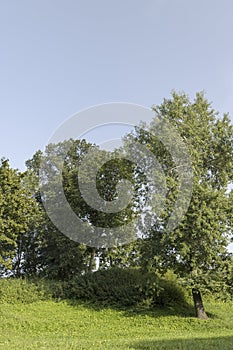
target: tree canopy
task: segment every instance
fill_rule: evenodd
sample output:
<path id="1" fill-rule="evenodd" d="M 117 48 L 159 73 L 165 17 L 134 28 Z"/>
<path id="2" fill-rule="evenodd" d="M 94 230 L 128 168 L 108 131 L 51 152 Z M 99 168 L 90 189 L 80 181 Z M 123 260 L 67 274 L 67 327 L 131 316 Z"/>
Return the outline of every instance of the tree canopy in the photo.
<path id="1" fill-rule="evenodd" d="M 183 188 L 177 189 L 177 176 L 176 167 L 172 167 L 172 158 L 160 147 L 154 147 L 153 150 L 158 159 L 165 158 L 165 164 L 170 164 L 171 171 L 164 170 L 169 188 L 167 200 L 163 215 L 155 219 L 155 223 L 151 229 L 144 227 L 145 233 L 148 239 L 143 247 L 143 261 L 145 265 L 161 269 L 172 268 L 192 290 L 196 308 L 197 316 L 206 318 L 201 299 L 201 291 L 217 287 L 220 281 L 220 271 L 225 265 L 228 245 L 230 241 L 232 230 L 231 222 L 232 216 L 229 186 L 232 182 L 233 172 L 233 128 L 229 118 L 226 114 L 221 118 L 213 109 L 202 93 L 198 93 L 192 103 L 185 94 L 178 94 L 174 92 L 171 99 L 165 99 L 161 105 L 154 107 L 155 113 L 161 117 L 166 119 L 176 128 L 183 139 L 189 151 L 193 169 L 193 189 L 191 201 L 187 211 L 182 221 L 176 229 L 167 233 L 165 227 L 178 193 Z M 145 135 L 136 134 L 136 138 L 145 139 Z M 153 140 L 149 139 L 149 146 L 153 145 Z M 155 125 L 152 121 L 151 131 Z"/>

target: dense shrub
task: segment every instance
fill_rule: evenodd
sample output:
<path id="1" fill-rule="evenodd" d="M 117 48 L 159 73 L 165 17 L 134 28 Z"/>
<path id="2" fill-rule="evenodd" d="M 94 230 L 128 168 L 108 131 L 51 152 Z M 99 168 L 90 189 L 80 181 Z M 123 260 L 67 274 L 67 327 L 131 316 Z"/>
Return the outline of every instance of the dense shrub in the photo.
<path id="1" fill-rule="evenodd" d="M 21 279 L 13 279 L 9 278 L 9 279 L 4 278 L 0 280 L 0 303 L 4 303 L 4 302 L 13 304 L 20 303 L 29 303 L 41 300 L 45 300 L 49 298 L 48 288 L 45 288 L 43 283 L 38 284 Z"/>
<path id="2" fill-rule="evenodd" d="M 9 303 L 29 303 L 53 298 L 58 301 L 62 299 L 79 300 L 89 301 L 112 305 L 125 306 L 143 305 L 153 306 L 158 305 L 162 306 L 174 304 L 185 304 L 185 298 L 184 290 L 178 285 L 174 275 L 168 275 L 162 278 L 157 276 L 153 273 L 143 273 L 138 269 L 128 269 L 113 268 L 105 270 L 100 270 L 96 272 L 78 276 L 69 281 L 56 281 L 39 279 L 37 280 L 13 279 L 0 279 L 0 303 L 6 302 Z"/>
<path id="3" fill-rule="evenodd" d="M 141 289 L 142 283 L 142 279 L 139 271 L 131 269 L 127 269 L 111 268 L 113 269 L 98 271 L 93 273 L 78 277 L 67 284 L 66 289 L 66 295 L 71 299 L 76 298 L 74 299 L 92 300 L 110 303 L 114 303 L 126 306 L 133 305 L 143 300 L 143 292 Z"/>
<path id="4" fill-rule="evenodd" d="M 9 304 L 23 303 L 25 304 L 34 302 L 54 299 L 54 300 L 58 301 L 66 298 L 64 290 L 64 283 L 60 281 L 56 281 L 43 279 L 33 279 L 33 280 L 10 278 L 2 278 L 0 281 L 0 303 L 11 303 Z"/>
<path id="5" fill-rule="evenodd" d="M 98 271 L 94 273 L 77 277 L 65 285 L 65 295 L 71 299 L 77 299 L 98 301 L 112 304 L 116 304 L 124 306 L 131 306 L 139 304 L 158 305 L 169 305 L 175 303 L 185 303 L 185 297 L 183 289 L 179 287 L 173 276 L 161 278 L 152 273 L 143 274 L 140 269 L 125 269 L 113 268 L 106 270 Z"/>

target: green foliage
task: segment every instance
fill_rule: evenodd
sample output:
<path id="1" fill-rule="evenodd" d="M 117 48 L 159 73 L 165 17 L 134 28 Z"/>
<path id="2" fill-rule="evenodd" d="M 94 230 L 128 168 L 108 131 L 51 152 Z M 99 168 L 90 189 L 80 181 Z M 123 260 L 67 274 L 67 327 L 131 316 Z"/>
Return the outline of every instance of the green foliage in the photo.
<path id="1" fill-rule="evenodd" d="M 144 274 L 140 269 L 126 269 L 112 268 L 107 270 L 100 270 L 91 274 L 87 274 L 83 276 L 79 276 L 69 282 L 65 286 L 65 293 L 68 298 L 75 299 L 90 300 L 96 302 L 101 302 L 105 304 L 123 306 L 143 305 L 152 306 L 161 306 L 179 304 L 187 305 L 185 298 L 185 292 L 177 283 L 173 276 L 158 277 L 153 273 L 148 273 Z"/>
<path id="2" fill-rule="evenodd" d="M 143 305 L 147 307 L 178 305 L 188 306 L 186 299 L 186 295 L 185 290 L 178 285 L 174 275 L 168 274 L 164 277 L 159 277 L 152 273 L 143 274 L 140 269 L 126 269 L 112 268 L 107 270 L 101 270 L 94 273 L 88 273 L 64 282 L 49 279 L 35 279 L 31 280 L 10 278 L 10 279 L 0 279 L 0 303 L 6 302 L 9 303 L 29 303 L 37 301 L 54 299 L 59 301 L 63 299 L 72 300 L 82 300 L 104 305 L 114 305 L 120 307 Z"/>
<path id="3" fill-rule="evenodd" d="M 37 278 L 33 279 L 11 278 L 4 278 L 0 280 L 0 303 L 21 304 L 27 304 L 40 301 L 51 300 L 59 301 L 66 298 L 65 289 L 65 283 L 60 282 L 60 281 Z"/>
<path id="4" fill-rule="evenodd" d="M 99 269 L 105 269 L 109 267 L 117 267 L 121 268 L 134 267 L 139 267 L 140 265 L 140 246 L 141 242 L 138 240 L 129 244 L 117 247 L 109 248 L 105 248 L 99 249 L 98 253 L 100 265 Z"/>
<path id="5" fill-rule="evenodd" d="M 167 234 L 166 226 L 178 195 L 184 189 L 179 187 L 178 175 L 174 161 L 165 147 L 149 134 L 136 129 L 135 138 L 149 147 L 161 163 L 166 178 L 167 188 L 166 200 L 163 212 L 159 217 L 153 212 L 152 218 L 147 226 L 147 215 L 145 215 L 143 230 L 146 238 L 142 251 L 142 263 L 149 269 L 153 268 L 161 270 L 172 269 L 185 280 L 190 289 L 202 291 L 210 290 L 213 292 L 226 282 L 219 271 L 223 271 L 227 255 L 227 246 L 230 242 L 232 227 L 232 206 L 228 189 L 233 179 L 233 127 L 229 118 L 226 114 L 221 118 L 213 109 L 202 93 L 197 93 L 193 102 L 189 100 L 187 95 L 174 92 L 171 99 L 165 99 L 161 105 L 154 107 L 156 113 L 174 126 L 177 132 L 181 135 L 190 155 L 193 169 L 193 189 L 191 201 L 187 211 L 182 221 L 176 229 Z M 150 126 L 151 135 L 156 128 L 156 116 Z M 146 191 L 145 196 L 152 195 Z M 150 227 L 152 221 L 152 230 Z"/>
<path id="6" fill-rule="evenodd" d="M 116 304 L 124 306 L 135 305 L 143 300 L 143 292 L 139 289 L 142 285 L 142 278 L 140 273 L 138 270 L 128 269 L 127 270 L 116 268 L 105 270 L 103 270 L 77 277 L 67 285 L 68 289 L 68 296 L 72 298 L 104 302 L 110 304 Z"/>
<path id="7" fill-rule="evenodd" d="M 94 249 L 76 242 L 82 242 L 86 235 L 85 229 L 80 226 L 75 234 L 71 237 L 73 240 L 67 237 L 57 229 L 48 217 L 42 204 L 42 198 L 48 198 L 53 201 L 56 208 L 55 216 L 61 217 L 67 226 L 71 223 L 66 221 L 67 218 L 63 216 L 64 207 L 57 197 L 57 175 L 59 172 L 59 159 L 64 154 L 66 155 L 62 172 L 64 193 L 72 209 L 80 219 L 93 225 L 105 228 L 115 226 L 119 227 L 133 216 L 132 210 L 128 208 L 116 214 L 107 214 L 92 208 L 85 201 L 80 191 L 78 180 L 80 164 L 90 150 L 97 150 L 97 147 L 88 143 L 84 140 L 71 140 L 56 144 L 52 144 L 48 145 L 44 153 L 39 151 L 34 154 L 33 158 L 26 162 L 28 170 L 27 177 L 38 203 L 40 210 L 41 216 L 37 218 L 40 224 L 37 228 L 35 239 L 31 242 L 34 233 L 29 234 L 24 249 L 27 253 L 25 256 L 23 273 L 29 276 L 38 275 L 53 279 L 64 280 L 68 280 L 87 271 L 91 271 L 93 267 L 93 262 L 94 254 L 100 257 L 100 261 L 103 266 L 116 265 L 123 266 L 127 266 L 131 263 L 135 255 L 135 251 L 134 247 L 125 245 L 123 249 L 115 249 L 111 250 L 101 249 Z M 96 184 L 101 197 L 110 202 L 117 197 L 116 186 L 122 177 L 130 178 L 132 174 L 132 166 L 129 162 L 122 160 L 116 160 L 116 162 L 111 161 L 107 161 L 97 174 Z M 92 169 L 92 164 L 101 160 L 108 159 L 108 152 L 100 151 L 93 155 L 89 165 Z M 121 237 L 117 237 L 123 242 L 129 238 L 129 233 L 134 236 L 134 232 L 126 232 L 123 228 L 118 231 Z M 43 172 L 42 191 L 40 194 L 39 185 L 39 169 L 42 161 L 43 163 Z M 89 242 L 91 246 L 99 243 L 98 237 L 94 237 L 95 242 Z M 89 175 L 89 168 L 86 170 Z M 86 184 L 88 189 L 90 184 Z M 105 236 L 101 232 L 101 237 Z"/>
<path id="8" fill-rule="evenodd" d="M 87 269 L 88 255 L 86 247 L 79 243 L 70 239 L 58 230 L 51 221 L 44 209 L 41 198 L 41 194 L 39 186 L 39 172 L 41 161 L 43 161 L 49 174 L 58 173 L 57 164 L 57 160 L 62 154 L 66 152 L 68 142 L 48 145 L 44 153 L 37 151 L 32 158 L 26 162 L 28 170 L 28 179 L 34 192 L 42 216 L 38 219 L 40 223 L 33 245 L 27 244 L 26 246 L 28 253 L 26 257 L 24 273 L 28 276 L 42 276 L 50 279 L 63 280 L 67 280 L 78 274 L 82 273 Z M 75 140 L 69 140 L 70 148 L 65 160 L 63 172 L 63 184 L 65 193 L 70 201 L 70 205 L 78 211 L 80 216 L 85 216 L 84 202 L 73 180 L 77 179 L 77 171 L 78 165 L 91 146 L 84 141 Z M 56 197 L 56 180 L 52 186 L 48 186 L 47 181 L 43 185 L 43 193 L 51 197 Z M 32 259 L 35 249 L 35 244 L 37 248 L 35 259 Z"/>
<path id="9" fill-rule="evenodd" d="M 9 278 L 11 279 L 0 279 L 0 303 L 21 304 L 21 303 L 26 304 L 39 301 L 46 300 L 51 298 L 48 287 L 46 288 L 45 284 L 41 280 L 39 284 L 31 282 L 21 279 L 15 279 Z"/>
<path id="10" fill-rule="evenodd" d="M 26 233 L 29 229 L 31 223 L 34 218 L 37 211 L 37 205 L 31 194 L 24 185 L 24 174 L 22 174 L 17 170 L 11 168 L 7 160 L 2 159 L 0 163 L 0 274 L 8 273 L 10 271 L 15 271 L 16 275 L 20 273 L 22 257 L 23 257 L 22 246 L 22 242 Z"/>
<path id="11" fill-rule="evenodd" d="M 187 293 L 184 288 L 183 289 L 179 283 L 178 284 L 177 277 L 173 274 L 167 271 L 167 273 L 164 277 L 160 277 L 159 284 L 160 289 L 158 294 L 155 300 L 156 304 L 164 306 L 171 305 L 179 305 L 185 307 L 187 304 Z"/>

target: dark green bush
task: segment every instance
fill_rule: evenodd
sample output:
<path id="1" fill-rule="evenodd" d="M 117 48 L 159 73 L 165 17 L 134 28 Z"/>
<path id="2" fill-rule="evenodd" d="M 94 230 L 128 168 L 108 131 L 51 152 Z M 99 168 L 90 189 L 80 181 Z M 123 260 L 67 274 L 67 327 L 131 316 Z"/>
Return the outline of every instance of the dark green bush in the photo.
<path id="1" fill-rule="evenodd" d="M 172 275 L 168 276 L 167 274 L 167 276 L 160 279 L 159 282 L 159 292 L 155 299 L 153 301 L 155 304 L 163 306 L 177 304 L 184 304 L 186 301 L 185 292 L 183 288 L 178 284 L 175 278 Z"/>
<path id="2" fill-rule="evenodd" d="M 112 304 L 116 304 L 124 306 L 131 306 L 139 304 L 156 305 L 169 305 L 175 303 L 185 303 L 185 297 L 183 289 L 178 285 L 173 276 L 171 277 L 168 276 L 161 278 L 152 273 L 143 273 L 138 269 L 129 269 L 111 268 L 111 269 L 99 271 L 93 273 L 80 276 L 68 282 L 65 286 L 65 294 L 68 299 L 77 299 L 97 301 Z"/>
<path id="3" fill-rule="evenodd" d="M 65 293 L 68 298 L 73 299 L 78 299 L 89 300 L 120 304 L 120 305 L 125 306 L 133 305 L 143 300 L 142 291 L 140 291 L 141 281 L 141 275 L 137 270 L 127 269 L 111 268 L 113 269 L 98 271 L 93 273 L 80 276 L 67 283 L 65 287 Z"/>
<path id="4" fill-rule="evenodd" d="M 128 269 L 113 268 L 105 270 L 100 270 L 96 272 L 78 276 L 69 281 L 58 281 L 39 279 L 32 280 L 20 279 L 0 279 L 0 303 L 6 302 L 9 303 L 28 303 L 50 299 L 54 299 L 58 301 L 62 299 L 79 300 L 89 301 L 112 305 L 125 306 L 131 306 L 142 305 L 153 306 L 158 305 L 163 306 L 175 304 L 185 303 L 185 297 L 183 289 L 176 282 L 174 275 L 168 275 L 162 278 L 157 276 L 153 273 L 143 273 L 138 269 Z"/>

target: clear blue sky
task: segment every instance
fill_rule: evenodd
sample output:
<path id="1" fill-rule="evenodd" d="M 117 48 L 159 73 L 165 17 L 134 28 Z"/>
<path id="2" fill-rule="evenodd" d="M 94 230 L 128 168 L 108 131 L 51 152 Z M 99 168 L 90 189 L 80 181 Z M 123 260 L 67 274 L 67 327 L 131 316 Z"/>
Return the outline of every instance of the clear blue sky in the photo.
<path id="1" fill-rule="evenodd" d="M 187 92 L 192 98 L 196 91 L 206 90 L 208 98 L 214 102 L 213 106 L 218 110 L 233 113 L 233 2 L 229 0 L 169 0 L 44 0 L 1 0 L 0 5 L 0 123 L 1 127 L 0 148 L 0 155 L 9 158 L 12 166 L 23 169 L 24 161 L 31 157 L 37 149 L 43 148 L 52 133 L 64 119 L 78 111 L 89 106 L 106 102 L 119 101 L 131 102 L 148 106 L 160 103 L 164 97 L 168 97 L 172 89 Z"/>

